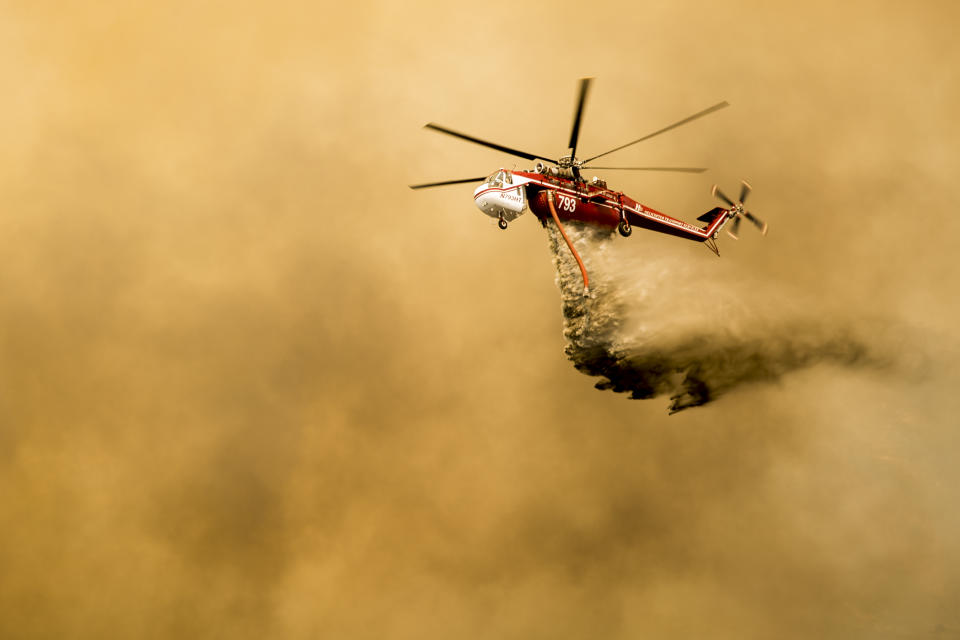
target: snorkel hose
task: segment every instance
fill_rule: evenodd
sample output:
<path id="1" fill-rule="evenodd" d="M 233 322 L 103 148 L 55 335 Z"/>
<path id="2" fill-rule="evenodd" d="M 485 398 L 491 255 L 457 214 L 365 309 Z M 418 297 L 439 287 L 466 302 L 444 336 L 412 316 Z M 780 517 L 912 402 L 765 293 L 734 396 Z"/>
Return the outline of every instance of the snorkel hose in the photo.
<path id="1" fill-rule="evenodd" d="M 589 286 L 588 275 L 583 262 L 574 246 L 567 235 L 558 217 L 554 204 L 554 194 L 552 190 L 547 190 L 547 198 L 550 211 L 557 226 L 570 251 L 578 264 L 582 275 L 584 286 L 584 295 L 589 297 Z"/>

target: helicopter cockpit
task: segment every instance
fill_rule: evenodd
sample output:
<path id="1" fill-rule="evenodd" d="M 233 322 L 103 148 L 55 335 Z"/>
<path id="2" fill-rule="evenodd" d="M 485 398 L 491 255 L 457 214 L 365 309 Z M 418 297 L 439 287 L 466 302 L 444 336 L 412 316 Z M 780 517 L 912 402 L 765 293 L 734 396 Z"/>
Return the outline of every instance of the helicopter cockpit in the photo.
<path id="1" fill-rule="evenodd" d="M 483 184 L 476 188 L 474 195 L 476 204 L 485 214 L 498 219 L 498 223 L 502 229 L 506 229 L 507 223 L 522 214 L 526 206 L 526 194 L 522 182 L 516 184 L 512 172 L 501 169 L 488 176 Z"/>
<path id="2" fill-rule="evenodd" d="M 485 184 L 490 187 L 502 188 L 504 186 L 513 184 L 513 177 L 511 173 L 501 169 L 487 177 Z"/>

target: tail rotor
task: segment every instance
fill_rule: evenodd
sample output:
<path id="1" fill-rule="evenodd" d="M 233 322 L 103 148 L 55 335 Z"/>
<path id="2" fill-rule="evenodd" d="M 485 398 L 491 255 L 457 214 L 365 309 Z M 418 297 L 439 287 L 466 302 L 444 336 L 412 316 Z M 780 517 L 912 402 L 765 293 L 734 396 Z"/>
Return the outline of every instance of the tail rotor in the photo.
<path id="1" fill-rule="evenodd" d="M 744 203 L 752 188 L 746 181 L 742 181 L 739 197 L 736 203 L 728 197 L 719 189 L 717 185 L 713 185 L 712 194 L 730 207 L 730 216 L 733 220 L 732 228 L 727 231 L 728 235 L 734 239 L 738 239 L 739 230 L 741 218 L 745 217 L 760 230 L 762 235 L 766 235 L 768 229 L 768 225 L 752 214 L 744 209 Z"/>

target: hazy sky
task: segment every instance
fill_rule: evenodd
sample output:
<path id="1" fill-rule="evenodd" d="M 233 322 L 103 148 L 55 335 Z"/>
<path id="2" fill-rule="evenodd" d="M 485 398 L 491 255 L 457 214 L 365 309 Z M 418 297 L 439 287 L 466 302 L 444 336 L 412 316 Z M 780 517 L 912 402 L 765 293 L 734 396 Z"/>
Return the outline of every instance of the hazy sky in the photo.
<path id="1" fill-rule="evenodd" d="M 589 3 L 339 3 L 239 2 L 0 2 L 0 587 L 0 636 L 14 638 L 960 638 L 960 493 L 957 382 L 957 173 L 960 166 L 960 56 L 954 3 L 593 2 Z M 771 335 L 794 315 L 852 328 L 903 364 L 889 371 L 814 365 L 769 384 L 738 388 L 711 404 L 668 417 L 666 398 L 638 401 L 598 389 L 566 359 L 560 299 L 547 233 L 527 214 L 503 233 L 473 206 L 471 185 L 414 192 L 406 184 L 487 174 L 518 159 L 421 129 L 428 120 L 535 153 L 563 154 L 579 77 L 596 76 L 579 141 L 583 155 L 600 153 L 725 99 L 731 108 L 608 158 L 612 163 L 709 166 L 706 174 L 604 174 L 610 183 L 651 207 L 690 221 L 714 206 L 712 183 L 734 193 L 741 177 L 754 184 L 750 207 L 771 225 L 766 239 L 745 228 L 740 241 L 721 240 L 721 259 L 693 243 L 637 231 L 617 247 L 610 287 L 638 295 L 646 327 L 682 332 L 746 319 L 757 336 Z"/>

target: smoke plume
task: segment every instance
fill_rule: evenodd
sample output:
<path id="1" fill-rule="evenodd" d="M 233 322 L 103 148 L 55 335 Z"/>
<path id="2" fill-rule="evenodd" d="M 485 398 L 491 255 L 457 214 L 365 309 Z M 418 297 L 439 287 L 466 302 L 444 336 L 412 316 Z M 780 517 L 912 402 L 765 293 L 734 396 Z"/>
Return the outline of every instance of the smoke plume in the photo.
<path id="1" fill-rule="evenodd" d="M 586 263 L 591 284 L 589 297 L 584 295 L 582 278 L 576 263 L 553 223 L 547 226 L 562 302 L 566 354 L 581 373 L 602 378 L 595 388 L 630 394 L 632 399 L 646 399 L 669 394 L 671 413 L 706 404 L 733 390 L 755 383 L 775 382 L 789 372 L 823 363 L 847 367 L 888 367 L 895 364 L 877 336 L 883 334 L 882 327 L 874 326 L 874 339 L 862 337 L 853 327 L 868 326 L 870 322 L 847 323 L 824 310 L 812 315 L 777 291 L 768 291 L 763 309 L 735 303 L 744 286 L 764 286 L 750 278 L 717 279 L 709 266 L 700 272 L 678 253 L 625 252 L 615 233 L 571 223 L 567 231 Z"/>

